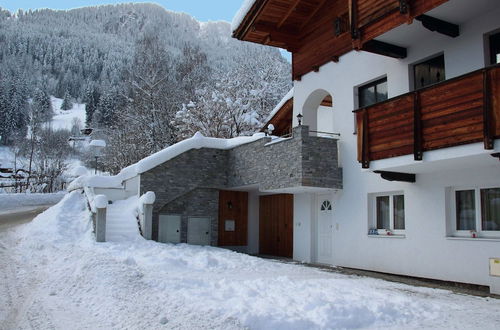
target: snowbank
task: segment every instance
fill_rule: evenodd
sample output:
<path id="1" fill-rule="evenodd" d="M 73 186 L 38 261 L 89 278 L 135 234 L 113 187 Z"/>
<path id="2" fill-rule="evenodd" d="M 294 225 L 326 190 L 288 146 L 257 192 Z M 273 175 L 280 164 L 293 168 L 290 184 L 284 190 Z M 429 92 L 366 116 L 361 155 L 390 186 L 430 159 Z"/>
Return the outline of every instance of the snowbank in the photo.
<path id="1" fill-rule="evenodd" d="M 52 205 L 58 203 L 65 195 L 64 191 L 59 193 L 49 194 L 34 193 L 8 194 L 0 194 L 0 213 L 7 211 L 12 211 L 18 209 L 22 207 L 31 206 Z"/>
<path id="2" fill-rule="evenodd" d="M 254 4 L 255 4 L 256 0 L 244 0 L 243 4 L 242 5 L 234 17 L 231 24 L 231 30 L 234 32 L 240 25 L 243 21 L 243 20 L 250 10 Z"/>
<path id="3" fill-rule="evenodd" d="M 437 328 L 498 328 L 500 324 L 500 300 L 457 295 L 447 291 L 415 287 L 368 278 L 348 276 L 307 267 L 265 260 L 213 247 L 164 244 L 139 239 L 116 243 L 96 243 L 92 236 L 89 216 L 83 195 L 77 191 L 67 194 L 61 203 L 40 215 L 31 223 L 23 226 L 2 242 L 8 250 L 14 274 L 9 278 L 10 269 L 5 274 L 5 285 L 16 285 L 16 295 L 30 295 L 31 306 L 22 300 L 17 307 L 13 302 L 4 305 L 13 309 L 20 308 L 13 328 L 28 328 L 33 319 L 47 328 L 66 329 L 116 329 L 173 328 L 196 329 L 317 329 L 388 328 L 398 329 Z"/>

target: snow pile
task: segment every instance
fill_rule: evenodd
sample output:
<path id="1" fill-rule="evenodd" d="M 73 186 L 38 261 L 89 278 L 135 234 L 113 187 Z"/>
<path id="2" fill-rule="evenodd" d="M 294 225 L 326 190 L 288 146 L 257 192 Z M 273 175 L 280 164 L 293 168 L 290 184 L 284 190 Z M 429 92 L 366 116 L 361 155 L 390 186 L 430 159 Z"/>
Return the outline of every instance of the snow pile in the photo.
<path id="1" fill-rule="evenodd" d="M 243 4 L 242 5 L 234 17 L 231 24 L 231 29 L 233 32 L 236 31 L 254 4 L 255 4 L 256 0 L 244 0 Z"/>
<path id="2" fill-rule="evenodd" d="M 0 194 L 0 213 L 4 213 L 6 211 L 10 211 L 18 209 L 29 206 L 35 206 L 52 205 L 58 203 L 65 195 L 64 191 L 59 193 L 49 194 L 34 193 L 6 194 Z"/>
<path id="3" fill-rule="evenodd" d="M 29 301 L 15 299 L 2 304 L 18 313 L 9 328 L 30 328 L 30 322 L 36 322 L 40 328 L 103 329 L 183 328 L 188 329 L 317 329 L 358 328 L 498 328 L 500 324 L 500 300 L 457 295 L 447 291 L 415 287 L 367 278 L 348 276 L 306 267 L 265 260 L 217 248 L 156 243 L 139 238 L 121 243 L 97 243 L 93 240 L 88 212 L 85 208 L 85 199 L 79 191 L 67 195 L 61 203 L 40 215 L 31 223 L 23 226 L 1 241 L 10 254 L 0 254 L 0 258 L 10 258 L 5 267 L 4 280 L 0 282 L 0 294 L 3 286 L 16 285 L 15 294 L 1 296 L 7 299 L 25 295 L 30 297 Z"/>

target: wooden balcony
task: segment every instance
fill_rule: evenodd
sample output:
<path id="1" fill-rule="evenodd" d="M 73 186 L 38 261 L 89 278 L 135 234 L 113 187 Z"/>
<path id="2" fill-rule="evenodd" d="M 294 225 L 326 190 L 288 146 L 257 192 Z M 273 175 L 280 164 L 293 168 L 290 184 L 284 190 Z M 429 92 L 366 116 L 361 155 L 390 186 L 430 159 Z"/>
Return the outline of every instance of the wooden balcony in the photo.
<path id="1" fill-rule="evenodd" d="M 422 160 L 423 152 L 483 141 L 485 149 L 490 150 L 494 148 L 494 140 L 500 138 L 500 65 L 495 65 L 412 92 L 402 95 L 368 107 L 355 110 L 356 115 L 358 138 L 358 160 L 364 168 L 369 168 L 372 161 L 413 154 L 415 160 Z"/>

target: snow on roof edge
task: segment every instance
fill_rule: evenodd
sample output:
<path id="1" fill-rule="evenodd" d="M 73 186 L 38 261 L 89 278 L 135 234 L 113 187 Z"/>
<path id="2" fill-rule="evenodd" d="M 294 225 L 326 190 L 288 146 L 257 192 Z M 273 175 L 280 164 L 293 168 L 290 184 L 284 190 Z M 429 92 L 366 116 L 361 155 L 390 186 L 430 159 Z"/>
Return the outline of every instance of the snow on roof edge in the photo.
<path id="1" fill-rule="evenodd" d="M 266 124 L 270 121 L 283 106 L 283 105 L 291 99 L 293 98 L 294 93 L 294 89 L 293 86 L 290 90 L 277 105 L 270 113 L 266 119 L 266 121 L 265 119 Z"/>
<path id="2" fill-rule="evenodd" d="M 231 31 L 234 32 L 236 31 L 243 21 L 245 17 L 246 17 L 250 10 L 257 0 L 245 0 L 242 4 L 240 8 L 235 15 L 232 21 L 231 26 Z"/>
<path id="3" fill-rule="evenodd" d="M 86 186 L 96 188 L 123 188 L 123 182 L 147 171 L 183 153 L 193 149 L 208 148 L 226 150 L 231 149 L 241 145 L 253 142 L 265 137 L 265 133 L 256 133 L 251 136 L 242 136 L 228 139 L 205 137 L 201 133 L 197 132 L 194 136 L 170 146 L 139 161 L 123 169 L 116 176 L 95 176 L 85 175 L 78 178 L 73 181 L 68 188 L 68 191 L 82 188 Z"/>
<path id="4" fill-rule="evenodd" d="M 206 137 L 198 132 L 192 137 L 175 144 L 141 160 L 135 164 L 128 167 L 134 166 L 136 174 L 141 174 L 189 150 L 194 149 L 208 148 L 225 150 L 234 148 L 240 145 L 253 142 L 264 137 L 264 133 L 257 133 L 252 136 L 244 136 L 227 139 Z M 122 173 L 121 171 L 118 175 Z"/>

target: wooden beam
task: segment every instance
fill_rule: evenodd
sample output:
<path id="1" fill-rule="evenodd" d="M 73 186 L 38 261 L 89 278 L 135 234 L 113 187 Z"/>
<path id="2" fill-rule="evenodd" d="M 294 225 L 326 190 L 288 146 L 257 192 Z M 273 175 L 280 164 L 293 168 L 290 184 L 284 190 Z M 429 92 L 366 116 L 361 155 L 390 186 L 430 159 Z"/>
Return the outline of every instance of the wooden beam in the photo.
<path id="1" fill-rule="evenodd" d="M 398 46 L 384 42 L 376 40 L 370 40 L 363 44 L 361 50 L 381 55 L 395 58 L 399 59 L 403 59 L 407 57 L 407 49 L 403 47 Z"/>
<path id="2" fill-rule="evenodd" d="M 414 119 L 413 117 L 414 125 L 414 132 L 413 136 L 414 142 L 414 161 L 421 161 L 423 158 L 423 133 L 422 124 L 421 107 L 419 93 L 415 91 L 414 96 Z"/>
<path id="3" fill-rule="evenodd" d="M 492 110 L 491 101 L 492 97 L 491 90 L 491 83 L 489 73 L 487 70 L 483 70 L 483 133 L 484 149 L 489 150 L 494 149 L 494 135 L 492 131 Z"/>
<path id="4" fill-rule="evenodd" d="M 295 0 L 295 2 L 293 2 L 291 6 L 285 15 L 278 24 L 277 26 L 278 30 L 284 24 L 291 14 L 296 8 L 298 4 L 299 4 L 301 0 Z"/>
<path id="5" fill-rule="evenodd" d="M 374 171 L 374 173 L 380 174 L 383 179 L 390 181 L 396 181 L 414 183 L 416 182 L 416 174 L 385 171 Z"/>
<path id="6" fill-rule="evenodd" d="M 440 33 L 448 36 L 454 38 L 458 37 L 460 34 L 460 29 L 458 25 L 444 21 L 445 20 L 438 19 L 424 14 L 416 17 L 415 19 L 421 22 L 424 27 L 431 31 Z"/>
<path id="7" fill-rule="evenodd" d="M 360 35 L 358 25 L 358 11 L 357 0 L 349 0 L 349 10 L 350 26 L 351 36 L 353 40 L 356 40 L 360 38 Z"/>
<path id="8" fill-rule="evenodd" d="M 362 137 L 362 168 L 366 168 L 365 169 L 369 168 L 370 160 L 370 155 L 369 151 L 370 151 L 369 145 L 368 118 L 368 112 L 366 109 L 362 109 L 363 113 L 362 126 L 363 126 L 362 131 L 363 136 Z"/>
<path id="9" fill-rule="evenodd" d="M 320 9 L 325 4 L 327 0 L 322 0 L 306 19 L 304 20 L 299 29 L 301 32 L 306 25 L 307 27 L 307 25 L 310 21 Z"/>

